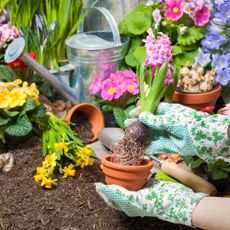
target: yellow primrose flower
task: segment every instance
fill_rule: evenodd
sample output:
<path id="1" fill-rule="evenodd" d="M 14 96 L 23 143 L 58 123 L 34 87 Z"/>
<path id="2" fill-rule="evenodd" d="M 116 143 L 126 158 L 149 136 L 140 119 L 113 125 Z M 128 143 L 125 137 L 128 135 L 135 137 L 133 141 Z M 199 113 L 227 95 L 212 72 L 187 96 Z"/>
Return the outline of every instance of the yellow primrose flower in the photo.
<path id="1" fill-rule="evenodd" d="M 18 106 L 21 106 L 25 104 L 27 97 L 27 96 L 24 92 L 22 88 L 15 88 L 17 89 L 13 89 L 9 94 L 10 98 L 11 96 L 12 101 L 9 106 L 9 109 L 14 108 Z"/>
<path id="2" fill-rule="evenodd" d="M 63 142 L 57 143 L 54 144 L 54 147 L 56 151 L 64 150 L 65 153 L 68 152 L 68 147 L 67 142 L 66 144 L 63 140 Z"/>
<path id="3" fill-rule="evenodd" d="M 10 90 L 15 87 L 17 87 L 22 84 L 22 80 L 20 79 L 16 79 L 15 81 L 11 82 L 6 82 L 5 84 L 8 88 Z"/>
<path id="4" fill-rule="evenodd" d="M 43 177 L 42 181 L 41 186 L 44 187 L 48 189 L 52 189 L 53 184 L 54 185 L 57 185 L 57 179 L 54 179 Z"/>
<path id="5" fill-rule="evenodd" d="M 0 109 L 8 109 L 10 104 L 11 104 L 12 100 L 12 99 L 9 94 L 9 91 L 7 90 L 0 90 Z"/>
<path id="6" fill-rule="evenodd" d="M 64 169 L 64 173 L 63 178 L 67 178 L 69 176 L 75 176 L 76 170 L 72 168 L 74 168 L 74 166 L 75 165 L 71 164 L 69 165 L 67 166 L 69 167 L 65 166 Z"/>
<path id="7" fill-rule="evenodd" d="M 42 163 L 45 165 L 51 166 L 53 169 L 56 165 L 56 163 L 57 157 L 55 153 L 51 154 L 53 155 L 48 155 L 45 157 L 45 161 Z"/>
<path id="8" fill-rule="evenodd" d="M 39 98 L 38 100 L 39 94 L 39 92 L 35 83 L 33 83 L 29 86 L 28 87 L 28 82 L 24 81 L 22 86 L 24 91 L 27 95 L 33 99 L 36 105 L 40 105 Z"/>

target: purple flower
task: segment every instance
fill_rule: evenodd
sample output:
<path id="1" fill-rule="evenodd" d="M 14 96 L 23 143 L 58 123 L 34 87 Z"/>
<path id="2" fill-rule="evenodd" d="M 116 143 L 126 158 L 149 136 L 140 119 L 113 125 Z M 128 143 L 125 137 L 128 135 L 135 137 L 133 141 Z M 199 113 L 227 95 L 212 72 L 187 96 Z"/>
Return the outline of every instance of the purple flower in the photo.
<path id="1" fill-rule="evenodd" d="M 153 12 L 152 15 L 154 20 L 157 25 L 159 25 L 159 24 L 161 20 L 161 16 L 160 11 L 157 7 Z"/>
<path id="2" fill-rule="evenodd" d="M 40 15 L 36 14 L 35 16 L 35 20 L 36 24 L 40 31 L 43 31 L 43 26 L 42 19 Z"/>
<path id="3" fill-rule="evenodd" d="M 195 59 L 195 65 L 205 67 L 211 62 L 210 55 L 210 53 L 204 53 L 202 49 L 199 48 L 199 52 L 196 58 Z"/>
<path id="4" fill-rule="evenodd" d="M 202 46 L 205 48 L 212 50 L 217 50 L 223 45 L 227 42 L 227 38 L 223 35 L 221 35 L 211 34 L 209 31 L 206 35 L 206 38 L 201 41 Z"/>
<path id="5" fill-rule="evenodd" d="M 221 34 L 222 33 L 224 28 L 223 28 L 212 21 L 211 21 L 208 26 L 208 31 L 212 34 Z"/>
<path id="6" fill-rule="evenodd" d="M 223 55 L 215 54 L 211 65 L 217 70 L 222 70 L 229 67 L 229 55 Z"/>
<path id="7" fill-rule="evenodd" d="M 228 68 L 218 71 L 217 69 L 217 75 L 215 79 L 216 81 L 217 82 L 224 86 L 227 86 L 230 80 L 230 68 Z"/>
<path id="8" fill-rule="evenodd" d="M 230 5 L 229 1 L 225 3 L 220 5 L 219 10 L 220 12 L 218 13 L 222 15 L 222 21 L 223 23 L 227 23 L 230 19 Z"/>
<path id="9" fill-rule="evenodd" d="M 57 20 L 54 20 L 50 25 L 50 31 L 53 32 L 54 32 L 55 28 L 58 23 Z"/>

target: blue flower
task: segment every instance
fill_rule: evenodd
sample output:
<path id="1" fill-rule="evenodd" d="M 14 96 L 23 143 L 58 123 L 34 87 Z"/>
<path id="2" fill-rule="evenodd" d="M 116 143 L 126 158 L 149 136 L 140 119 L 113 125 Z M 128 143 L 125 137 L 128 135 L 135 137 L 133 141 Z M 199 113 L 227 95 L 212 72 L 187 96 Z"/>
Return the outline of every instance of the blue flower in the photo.
<path id="1" fill-rule="evenodd" d="M 228 2 L 224 2 L 226 3 L 220 5 L 219 10 L 220 12 L 218 13 L 222 15 L 222 20 L 225 24 L 226 23 L 230 20 L 230 5 L 229 0 Z"/>
<path id="2" fill-rule="evenodd" d="M 213 68 L 214 67 L 217 70 L 221 70 L 225 68 L 228 68 L 229 66 L 229 55 L 223 55 L 215 54 L 213 58 L 213 60 L 211 64 Z"/>
<path id="3" fill-rule="evenodd" d="M 50 25 L 50 31 L 53 32 L 54 32 L 56 26 L 58 22 L 56 21 L 58 20 L 54 20 Z"/>
<path id="4" fill-rule="evenodd" d="M 227 86 L 230 80 L 230 68 L 227 68 L 219 71 L 217 71 L 217 75 L 215 79 L 216 82 L 219 83 L 224 86 Z"/>
<path id="5" fill-rule="evenodd" d="M 195 65 L 205 67 L 211 62 L 210 55 L 210 53 L 204 53 L 202 49 L 199 48 L 199 52 L 195 59 Z"/>
<path id="6" fill-rule="evenodd" d="M 35 17 L 35 21 L 37 26 L 42 33 L 43 30 L 43 25 L 41 16 L 36 14 Z"/>
<path id="7" fill-rule="evenodd" d="M 224 28 L 222 26 L 218 25 L 213 21 L 211 21 L 208 26 L 208 31 L 213 34 L 221 34 L 222 33 Z"/>
<path id="8" fill-rule="evenodd" d="M 227 38 L 223 35 L 220 35 L 212 34 L 208 32 L 206 35 L 206 38 L 201 41 L 202 46 L 205 48 L 212 50 L 217 50 L 223 45 L 227 42 Z"/>

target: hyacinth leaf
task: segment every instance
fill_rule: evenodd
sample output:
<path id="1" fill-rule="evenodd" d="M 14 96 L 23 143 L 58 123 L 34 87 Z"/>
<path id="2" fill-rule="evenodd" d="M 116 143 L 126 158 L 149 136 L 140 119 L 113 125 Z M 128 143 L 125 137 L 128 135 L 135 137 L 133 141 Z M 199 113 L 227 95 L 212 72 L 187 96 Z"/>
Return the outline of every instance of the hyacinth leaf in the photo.
<path id="1" fill-rule="evenodd" d="M 198 49 L 194 50 L 196 51 L 189 52 L 185 52 L 185 51 L 181 54 L 176 56 L 173 61 L 173 65 L 179 66 L 188 65 L 192 65 L 194 62 L 195 58 L 198 54 Z"/>
<path id="2" fill-rule="evenodd" d="M 126 128 L 124 124 L 125 118 L 126 120 L 126 115 L 124 110 L 123 109 L 118 107 L 114 107 L 113 109 L 113 113 L 116 121 L 119 126 L 119 127 L 124 129 Z"/>
<path id="3" fill-rule="evenodd" d="M 11 82 L 15 80 L 16 78 L 14 74 L 10 68 L 6 65 L 0 65 L 0 80 L 2 81 Z"/>
<path id="4" fill-rule="evenodd" d="M 10 126 L 9 126 L 5 129 L 5 133 L 11 136 L 15 136 L 19 137 L 24 136 L 28 134 L 32 131 L 32 125 L 27 115 L 20 116 L 16 123 Z"/>
<path id="5" fill-rule="evenodd" d="M 139 63 L 139 62 L 134 55 L 135 50 L 140 46 L 141 46 L 142 43 L 140 39 L 132 39 L 130 45 L 129 51 L 127 55 L 125 57 L 126 64 L 132 67 L 136 67 Z"/>
<path id="6" fill-rule="evenodd" d="M 189 46 L 196 43 L 198 41 L 203 38 L 204 35 L 200 29 L 195 27 L 190 27 L 189 29 L 188 27 L 185 33 L 186 34 L 181 35 L 181 33 L 178 37 L 178 43 L 183 46 L 185 46 L 189 45 Z"/>
<path id="7" fill-rule="evenodd" d="M 145 61 L 146 55 L 146 48 L 143 46 L 139 46 L 139 47 L 135 49 L 134 54 L 134 56 L 139 63 L 141 63 Z"/>
<path id="8" fill-rule="evenodd" d="M 138 7 L 131 12 L 120 22 L 119 27 L 120 33 L 122 34 L 131 35 L 129 34 L 136 35 L 140 35 L 144 33 L 150 27 L 152 23 L 152 9 L 144 4 L 140 4 Z"/>
<path id="9" fill-rule="evenodd" d="M 172 56 L 175 56 L 182 53 L 183 52 L 181 48 L 180 47 L 175 45 L 176 46 L 172 46 Z"/>

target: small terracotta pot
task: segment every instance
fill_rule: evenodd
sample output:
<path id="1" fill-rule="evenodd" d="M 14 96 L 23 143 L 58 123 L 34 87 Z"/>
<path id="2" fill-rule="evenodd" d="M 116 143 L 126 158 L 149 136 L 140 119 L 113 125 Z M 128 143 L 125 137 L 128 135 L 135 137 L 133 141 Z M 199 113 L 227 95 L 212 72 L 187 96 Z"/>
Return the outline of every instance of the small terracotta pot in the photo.
<path id="1" fill-rule="evenodd" d="M 142 188 L 144 185 L 150 174 L 150 171 L 153 166 L 153 165 L 152 161 L 148 160 L 143 160 L 142 164 L 137 166 L 132 166 L 119 164 L 111 162 L 111 156 L 107 155 L 101 159 L 101 166 L 102 170 L 105 175 L 105 180 L 106 184 L 110 185 L 112 184 L 119 185 L 127 189 L 132 191 L 136 191 Z"/>
<path id="2" fill-rule="evenodd" d="M 68 111 L 66 116 L 64 120 L 68 122 L 70 122 L 72 117 L 73 116 L 75 112 L 80 111 L 85 114 L 89 121 L 92 126 L 92 131 L 94 135 L 90 142 L 95 142 L 93 141 L 97 140 L 97 135 L 100 130 L 104 127 L 104 123 L 103 116 L 101 110 L 92 104 L 86 103 L 81 103 L 83 104 L 78 104 L 74 106 Z"/>
<path id="3" fill-rule="evenodd" d="M 173 102 L 175 103 L 179 103 L 186 106 L 190 107 L 196 110 L 201 110 L 206 107 L 209 106 L 215 106 L 217 100 L 220 96 L 222 87 L 219 85 L 217 85 L 213 90 L 205 93 L 189 93 L 175 90 L 173 97 Z"/>

